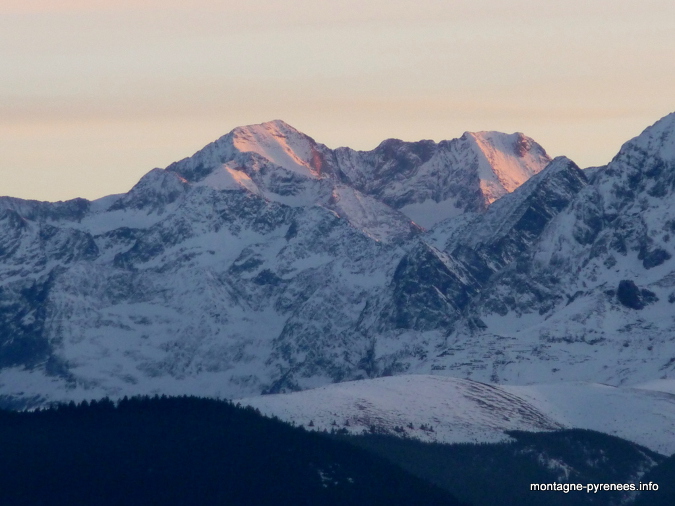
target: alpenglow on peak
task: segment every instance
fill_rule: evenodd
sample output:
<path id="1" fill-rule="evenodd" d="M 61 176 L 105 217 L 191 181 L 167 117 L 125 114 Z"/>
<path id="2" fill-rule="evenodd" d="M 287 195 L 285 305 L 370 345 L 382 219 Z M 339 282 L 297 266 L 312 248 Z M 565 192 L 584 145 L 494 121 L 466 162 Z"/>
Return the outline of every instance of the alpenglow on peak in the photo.
<path id="1" fill-rule="evenodd" d="M 481 211 L 498 198 L 513 191 L 530 177 L 543 169 L 551 161 L 544 149 L 532 139 L 520 133 L 508 134 L 489 132 L 466 133 L 458 139 L 437 142 L 426 140 L 412 143 L 389 138 L 371 151 L 359 151 L 346 147 L 331 149 L 280 120 L 238 127 L 188 158 L 170 165 L 167 169 L 192 182 L 199 182 L 211 176 L 204 184 L 215 181 L 222 186 L 225 179 L 228 187 L 239 187 L 291 205 L 328 202 L 335 186 L 345 185 L 402 213 L 420 226 L 428 228 L 440 221 L 468 211 Z"/>

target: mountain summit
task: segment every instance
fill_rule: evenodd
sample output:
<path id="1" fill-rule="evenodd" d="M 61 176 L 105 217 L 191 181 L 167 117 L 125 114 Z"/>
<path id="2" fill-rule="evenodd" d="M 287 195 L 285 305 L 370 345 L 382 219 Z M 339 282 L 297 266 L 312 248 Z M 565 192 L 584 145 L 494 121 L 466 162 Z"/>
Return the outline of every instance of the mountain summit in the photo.
<path id="1" fill-rule="evenodd" d="M 373 198 L 400 212 L 419 225 L 427 228 L 444 219 L 469 211 L 482 211 L 493 201 L 516 188 L 534 174 L 539 173 L 550 160 L 544 149 L 531 139 L 519 133 L 509 135 L 496 132 L 465 133 L 461 138 L 437 143 L 430 141 L 406 142 L 394 139 L 387 140 L 371 151 L 356 151 L 349 148 L 330 149 L 279 120 L 237 128 L 188 158 L 170 165 L 167 169 L 194 183 L 201 182 L 223 188 L 242 187 L 290 205 L 327 204 L 335 186 L 347 186 L 364 196 Z"/>
<path id="2" fill-rule="evenodd" d="M 328 151 L 324 146 L 320 146 L 312 139 L 281 120 L 275 120 L 261 124 L 238 127 L 202 149 L 190 157 L 170 165 L 167 170 L 174 172 L 192 182 L 198 182 L 223 165 L 228 165 L 236 170 L 260 170 L 262 165 L 273 165 L 284 170 L 304 176 L 316 178 L 321 177 L 321 151 Z"/>

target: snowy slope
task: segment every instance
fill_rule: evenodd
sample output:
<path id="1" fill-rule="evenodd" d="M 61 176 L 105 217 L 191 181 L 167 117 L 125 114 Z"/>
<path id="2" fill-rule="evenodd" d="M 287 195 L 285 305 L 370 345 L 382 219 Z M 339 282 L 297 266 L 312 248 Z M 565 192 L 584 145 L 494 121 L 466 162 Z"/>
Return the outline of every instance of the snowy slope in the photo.
<path id="1" fill-rule="evenodd" d="M 258 408 L 262 413 L 315 430 L 345 430 L 353 435 L 372 431 L 423 440 L 448 443 L 501 441 L 507 439 L 506 430 L 544 431 L 562 428 L 584 428 L 615 435 L 667 455 L 675 453 L 675 395 L 632 388 L 618 388 L 592 383 L 563 383 L 522 386 L 505 386 L 446 377 L 422 375 L 405 375 L 338 384 L 300 392 L 242 399 L 237 402 Z"/>
<path id="2" fill-rule="evenodd" d="M 513 191 L 534 175 L 542 170 L 548 163 L 550 159 L 543 150 L 531 139 L 520 133 L 508 135 L 497 132 L 484 132 L 472 133 L 466 132 L 465 136 L 471 144 L 475 146 L 480 153 L 478 171 L 482 189 L 488 205 L 504 195 Z"/>
<path id="3" fill-rule="evenodd" d="M 348 433 L 359 434 L 370 430 L 429 441 L 448 442 L 495 442 L 507 439 L 504 430 L 524 430 L 537 431 L 563 428 L 560 424 L 518 397 L 494 385 L 447 377 L 422 375 L 405 375 L 401 376 L 341 383 L 295 393 L 263 396 L 236 401 L 260 409 L 262 413 L 317 430 L 345 429 Z"/>
<path id="4" fill-rule="evenodd" d="M 569 383 L 534 385 L 521 387 L 517 386 L 502 386 L 505 390 L 517 395 L 558 422 L 566 426 L 595 430 L 617 436 L 637 443 L 666 455 L 675 454 L 675 395 L 667 393 L 629 387 L 615 387 L 593 383 L 573 382 Z"/>
<path id="5" fill-rule="evenodd" d="M 409 239 L 422 230 L 402 213 L 398 212 L 385 204 L 348 186 L 336 185 L 331 198 L 326 207 L 333 210 L 341 217 L 346 219 L 356 228 L 362 231 L 372 238 L 379 241 L 386 241 L 392 239 Z"/>

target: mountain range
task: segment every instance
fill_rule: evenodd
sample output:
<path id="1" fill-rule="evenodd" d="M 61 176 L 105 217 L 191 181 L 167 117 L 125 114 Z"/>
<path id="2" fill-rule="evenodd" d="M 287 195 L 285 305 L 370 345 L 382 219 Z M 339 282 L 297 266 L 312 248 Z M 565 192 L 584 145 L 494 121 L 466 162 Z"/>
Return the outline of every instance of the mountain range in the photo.
<path id="1" fill-rule="evenodd" d="M 670 114 L 627 142 L 606 166 L 583 170 L 563 156 L 551 160 L 542 147 L 526 135 L 479 132 L 442 142 L 386 140 L 371 152 L 329 148 L 279 120 L 235 129 L 185 160 L 149 172 L 127 193 L 90 201 L 82 199 L 51 203 L 0 197 L 0 405 L 7 407 L 27 407 L 63 400 L 159 393 L 238 398 L 308 389 L 345 381 L 414 374 L 449 376 L 484 383 L 520 385 L 585 381 L 623 387 L 672 377 L 675 366 L 675 275 L 670 238 L 675 232 L 675 114 Z M 561 422 L 544 414 L 543 425 Z"/>

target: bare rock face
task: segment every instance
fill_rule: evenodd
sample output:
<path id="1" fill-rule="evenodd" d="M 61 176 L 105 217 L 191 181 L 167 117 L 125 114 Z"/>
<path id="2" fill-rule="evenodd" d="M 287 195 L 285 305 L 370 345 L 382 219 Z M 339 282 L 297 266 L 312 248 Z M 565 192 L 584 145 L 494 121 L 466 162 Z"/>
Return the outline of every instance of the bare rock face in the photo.
<path id="1" fill-rule="evenodd" d="M 622 305 L 629 308 L 639 310 L 644 308 L 648 304 L 658 301 L 658 299 L 654 293 L 646 289 L 639 289 L 633 280 L 620 280 L 617 291 L 617 298 Z"/>
<path id="2" fill-rule="evenodd" d="M 333 382 L 411 372 L 434 372 L 502 382 L 553 381 L 566 378 L 618 383 L 671 375 L 675 326 L 669 301 L 675 291 L 671 236 L 674 232 L 675 117 L 671 114 L 625 145 L 609 165 L 586 172 L 564 157 L 551 161 L 541 147 L 523 134 L 465 133 L 461 138 L 437 143 L 388 140 L 369 152 L 328 148 L 280 121 L 238 128 L 188 158 L 149 173 L 128 193 L 102 199 L 49 203 L 0 198 L 0 401 L 12 406 L 38 404 L 51 400 L 140 393 L 187 393 L 232 397 L 302 389 Z"/>

